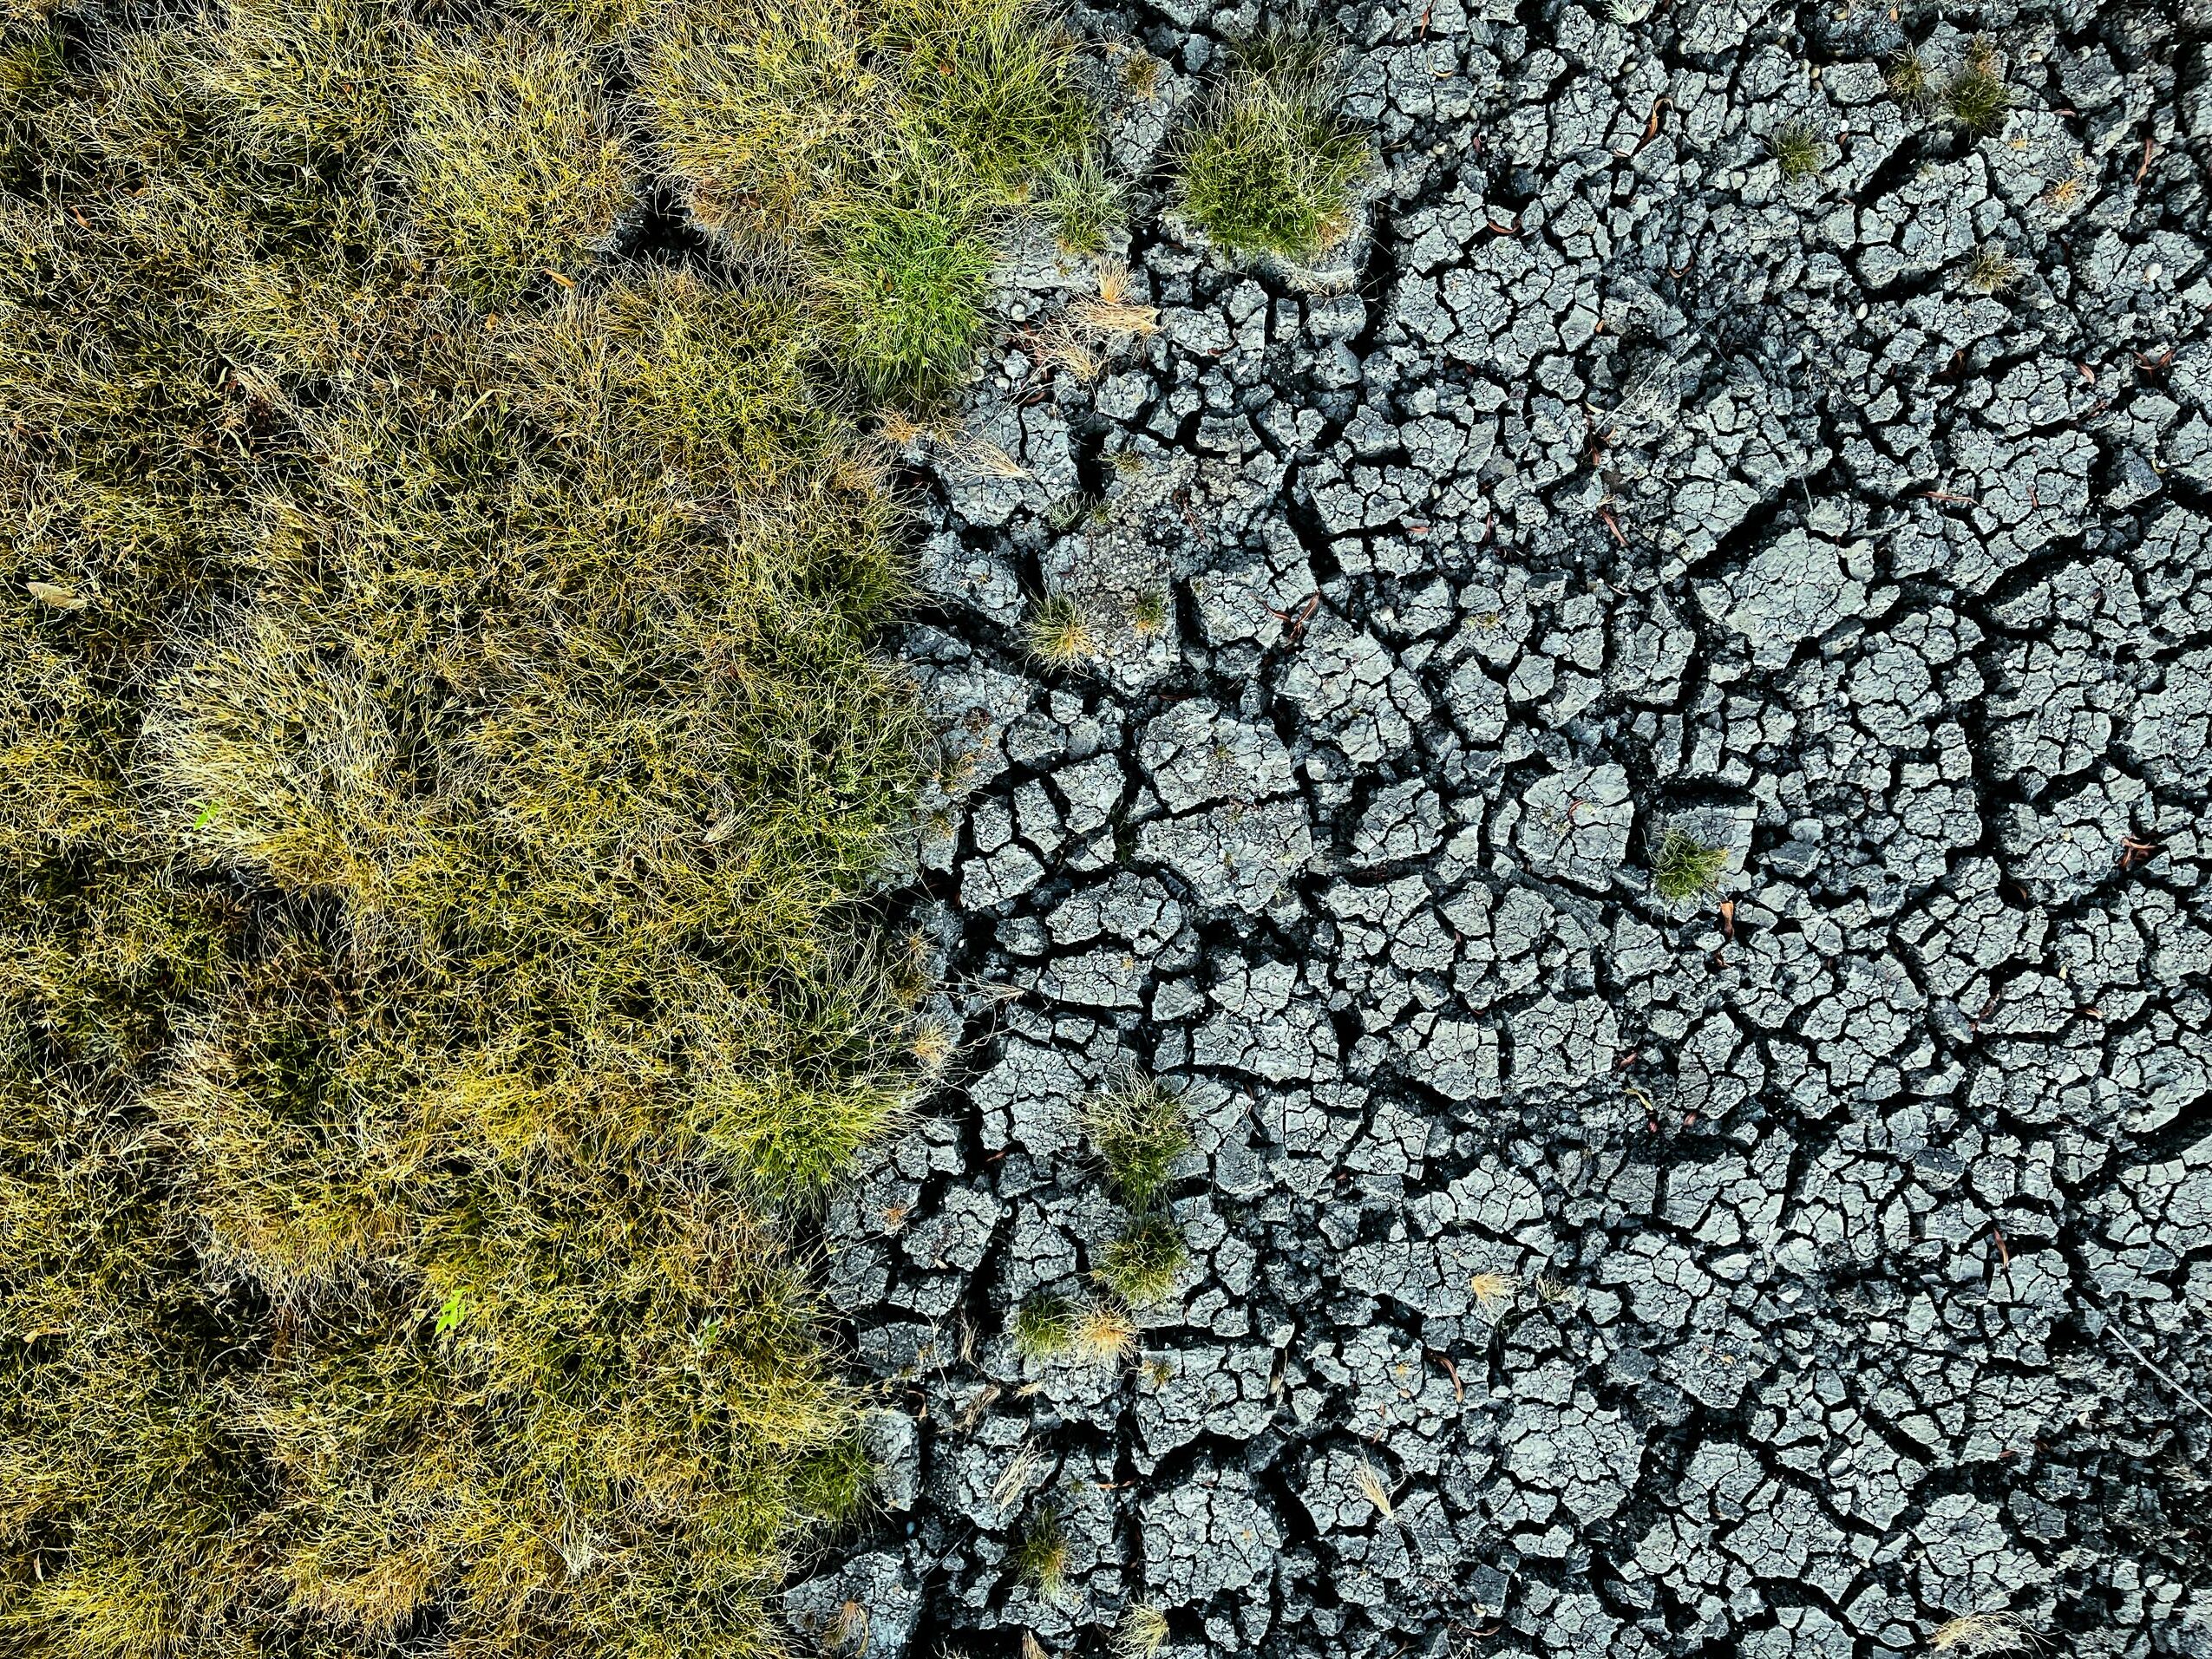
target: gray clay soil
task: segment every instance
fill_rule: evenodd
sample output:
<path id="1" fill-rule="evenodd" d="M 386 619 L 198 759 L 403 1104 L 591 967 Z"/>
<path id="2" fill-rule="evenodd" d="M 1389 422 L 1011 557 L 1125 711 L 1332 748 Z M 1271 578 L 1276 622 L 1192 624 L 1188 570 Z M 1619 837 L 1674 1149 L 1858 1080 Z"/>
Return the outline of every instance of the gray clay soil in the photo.
<path id="1" fill-rule="evenodd" d="M 1377 146 L 1360 230 L 1319 269 L 1238 268 L 1158 209 L 1163 152 L 1255 10 L 1079 13 L 1112 82 L 1115 162 L 1142 184 L 1125 258 L 1161 325 L 1083 376 L 1050 347 L 1089 267 L 1018 248 L 1004 271 L 1007 326 L 964 408 L 968 440 L 916 443 L 924 604 L 904 645 L 947 735 L 907 905 L 936 952 L 954 1058 L 922 1121 L 833 1206 L 825 1275 L 882 1405 L 883 1512 L 789 1597 L 792 1613 L 868 1657 L 1101 1653 L 1132 1605 L 1166 1614 L 1168 1656 L 1652 1655 L 1836 1659 L 2039 1645 L 2067 1656 L 2211 1655 L 2212 919 L 2204 832 L 2212 702 L 2212 11 L 2150 5 L 1401 3 L 1334 16 L 1351 44 L 1344 107 Z M 1077 1124 L 1082 1097 L 1129 1064 L 1181 1088 L 1199 1137 L 1170 1198 L 1193 1257 L 1122 1364 L 1021 1358 L 1008 1328 L 1025 1297 L 1082 1290 L 1121 1217 Z M 1889 95 L 1889 55 L 1917 45 L 1940 85 L 1981 33 L 2014 101 L 2000 133 L 1977 138 Z M 1048 673 L 1025 654 L 1021 622 L 1041 594 L 1083 603 L 1100 659 Z M 1729 853 L 1717 892 L 1663 902 L 1649 869 L 1670 826 Z M 1070 1546 L 1057 1598 L 1020 1576 L 1011 1552 L 1049 1510 Z M 1784 182 L 1770 145 L 1792 125 L 1821 141 L 1818 174 Z"/>

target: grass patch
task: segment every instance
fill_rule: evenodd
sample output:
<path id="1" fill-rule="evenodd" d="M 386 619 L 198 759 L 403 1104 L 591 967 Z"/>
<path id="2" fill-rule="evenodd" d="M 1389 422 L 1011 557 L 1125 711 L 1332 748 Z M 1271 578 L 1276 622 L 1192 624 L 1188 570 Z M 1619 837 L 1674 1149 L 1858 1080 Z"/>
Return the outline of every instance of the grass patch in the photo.
<path id="1" fill-rule="evenodd" d="M 1277 30 L 1245 43 L 1229 75 L 1213 95 L 1175 160 L 1175 193 L 1179 207 L 1212 241 L 1233 256 L 1273 255 L 1293 259 L 1308 259 L 1342 238 L 1350 229 L 1353 187 L 1368 162 L 1366 139 L 1337 114 L 1336 43 L 1326 35 Z"/>
<path id="2" fill-rule="evenodd" d="M 679 0 L 646 29 L 635 101 L 650 139 L 698 224 L 741 259 L 758 259 L 765 248 L 821 300 L 836 359 L 871 398 L 932 399 L 947 391 L 966 374 L 984 334 L 989 277 L 1004 230 L 1042 201 L 1066 238 L 1102 247 L 1117 205 L 1093 153 L 1096 114 L 1080 91 L 1076 41 L 1038 0 L 806 0 L 714 8 Z"/>
<path id="3" fill-rule="evenodd" d="M 1680 830 L 1671 828 L 1665 833 L 1652 865 L 1654 888 L 1661 898 L 1671 902 L 1694 898 L 1714 891 L 1727 864 L 1726 850 L 1708 847 Z"/>
<path id="4" fill-rule="evenodd" d="M 1134 1212 L 1148 1212 L 1170 1180 L 1174 1166 L 1193 1146 L 1188 1115 L 1178 1096 L 1157 1080 L 1134 1071 L 1090 1098 L 1083 1108 L 1083 1125 L 1122 1200 Z"/>
<path id="5" fill-rule="evenodd" d="M 1126 1362 L 1135 1351 L 1136 1332 L 1128 1311 L 1109 1303 L 1091 1302 L 1084 1303 L 1075 1317 L 1070 1349 L 1070 1356 L 1083 1363 L 1099 1366 L 1115 1365 Z"/>
<path id="6" fill-rule="evenodd" d="M 1924 58 L 1916 49 L 1908 46 L 1900 49 L 1889 60 L 1884 69 L 1884 82 L 1891 96 L 1902 106 L 1922 114 L 1934 107 L 1937 98 L 1935 84 Z"/>
<path id="7" fill-rule="evenodd" d="M 1117 1623 L 1109 1646 L 1116 1659 L 1151 1659 L 1165 1644 L 1171 1630 L 1165 1612 L 1149 1604 L 1135 1603 L 1127 1608 Z"/>
<path id="8" fill-rule="evenodd" d="M 1175 1276 L 1188 1258 L 1188 1246 L 1172 1221 L 1160 1215 L 1134 1215 L 1120 1234 L 1103 1252 L 1096 1278 L 1133 1309 L 1157 1303 L 1172 1290 Z"/>
<path id="9" fill-rule="evenodd" d="M 910 396 L 949 385 L 978 335 L 989 235 L 1045 155 L 1084 129 L 1059 34 L 1024 8 L 717 14 L 611 0 L 451 21 L 361 0 L 240 0 L 209 13 L 140 10 L 0 26 L 0 1251 L 1 1466 L 16 1508 L 0 1554 L 0 1642 L 64 1656 L 391 1653 L 427 1638 L 476 1656 L 766 1650 L 776 1633 L 762 1602 L 809 1538 L 864 1501 L 861 1419 L 792 1240 L 795 1221 L 909 1100 L 922 1030 L 914 957 L 867 937 L 856 907 L 907 824 L 927 735 L 910 687 L 875 656 L 876 630 L 903 589 L 898 517 L 852 395 Z M 677 193 L 742 261 L 671 268 L 622 253 L 634 205 Z M 911 86 L 928 52 L 958 86 Z"/>
<path id="10" fill-rule="evenodd" d="M 1949 120 L 1970 134 L 1978 137 L 2001 133 L 2012 103 L 2012 90 L 1998 74 L 1996 49 L 1986 39 L 1978 37 L 1969 49 L 1959 72 L 1946 84 L 1941 95 L 1942 107 Z"/>
<path id="11" fill-rule="evenodd" d="M 1033 1586 L 1046 1601 L 1057 1603 L 1063 1595 L 1071 1557 L 1070 1546 L 1057 1510 L 1048 1503 L 1039 1510 L 1013 1545 L 1011 1557 L 1018 1577 Z"/>
<path id="12" fill-rule="evenodd" d="M 1044 175 L 1044 208 L 1063 251 L 1073 256 L 1096 258 L 1107 253 L 1111 238 L 1126 228 L 1127 193 L 1120 181 L 1110 174 L 1096 153 L 1087 151 L 1052 167 Z"/>
<path id="13" fill-rule="evenodd" d="M 1809 124 L 1793 121 L 1777 131 L 1770 140 L 1769 147 L 1784 183 L 1819 175 L 1824 165 L 1825 149 L 1821 139 Z"/>
<path id="14" fill-rule="evenodd" d="M 953 199 L 909 202 L 874 197 L 855 203 L 833 233 L 821 266 L 821 280 L 831 304 L 835 350 L 865 389 L 875 397 L 934 396 L 950 389 L 965 371 L 982 337 L 994 253 L 989 239 L 978 234 L 972 206 Z"/>
<path id="15" fill-rule="evenodd" d="M 1053 1358 L 1066 1355 L 1074 1345 L 1079 1315 L 1075 1306 L 1064 1297 L 1047 1297 L 1032 1298 L 1018 1310 L 1011 1329 L 1018 1351 L 1026 1358 Z"/>
<path id="16" fill-rule="evenodd" d="M 1054 669 L 1075 669 L 1095 660 L 1099 653 L 1096 633 L 1090 617 L 1080 601 L 1069 595 L 1053 594 L 1036 600 L 1023 629 L 1028 654 L 1043 667 Z"/>

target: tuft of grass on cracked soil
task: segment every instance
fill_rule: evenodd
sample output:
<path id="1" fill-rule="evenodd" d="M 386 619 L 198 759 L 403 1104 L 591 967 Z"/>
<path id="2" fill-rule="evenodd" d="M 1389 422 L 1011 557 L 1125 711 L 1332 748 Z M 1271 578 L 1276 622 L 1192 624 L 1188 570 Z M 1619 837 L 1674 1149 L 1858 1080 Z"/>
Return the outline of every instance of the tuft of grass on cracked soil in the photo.
<path id="1" fill-rule="evenodd" d="M 1818 175 L 1823 167 L 1824 145 L 1810 125 L 1794 121 L 1777 131 L 1770 140 L 1770 150 L 1785 183 Z"/>
<path id="2" fill-rule="evenodd" d="M 1069 1352 L 1078 1362 L 1097 1366 L 1115 1365 L 1127 1361 L 1135 1351 L 1136 1331 L 1128 1310 L 1108 1301 L 1089 1301 L 1076 1312 Z"/>
<path id="3" fill-rule="evenodd" d="M 1131 1308 L 1142 1308 L 1160 1302 L 1172 1289 L 1176 1274 L 1188 1258 L 1188 1246 L 1172 1221 L 1161 1215 L 1137 1215 L 1129 1221 L 1121 1234 L 1104 1249 L 1095 1277 Z"/>
<path id="4" fill-rule="evenodd" d="M 1032 1585 L 1046 1601 L 1057 1603 L 1063 1594 L 1072 1551 L 1057 1510 L 1048 1503 L 1040 1509 L 1018 1538 L 1010 1555 L 1018 1578 Z"/>
<path id="5" fill-rule="evenodd" d="M 1922 113 L 1933 108 L 1937 100 L 1935 85 L 1924 58 L 1917 49 L 1908 46 L 1900 49 L 1890 59 L 1884 71 L 1884 82 L 1892 97 L 1902 106 Z"/>
<path id="6" fill-rule="evenodd" d="M 1126 1609 L 1116 1625 L 1109 1646 L 1116 1659 L 1151 1659 L 1164 1646 L 1170 1632 L 1169 1620 L 1162 1610 L 1147 1603 L 1134 1603 Z"/>
<path id="7" fill-rule="evenodd" d="M 1155 1078 L 1134 1070 L 1085 1100 L 1081 1111 L 1082 1124 L 1118 1194 L 1132 1212 L 1146 1212 L 1170 1180 L 1174 1166 L 1193 1145 L 1188 1113 L 1176 1093 Z"/>
<path id="8" fill-rule="evenodd" d="M 2025 268 L 2001 246 L 1992 245 L 1979 249 L 1962 273 L 1962 284 L 1972 291 L 1986 296 L 1993 296 L 2012 288 L 2020 278 Z"/>
<path id="9" fill-rule="evenodd" d="M 1354 186 L 1368 163 L 1365 136 L 1338 114 L 1338 48 L 1332 36 L 1281 29 L 1256 36 L 1238 49 L 1234 67 L 1178 146 L 1174 185 L 1177 206 L 1214 243 L 1233 256 L 1271 255 L 1307 260 L 1343 238 L 1351 227 Z"/>
<path id="10" fill-rule="evenodd" d="M 1050 1358 L 1067 1354 L 1075 1345 L 1078 1317 L 1077 1309 L 1063 1297 L 1047 1297 L 1031 1299 L 1018 1310 L 1011 1328 L 1018 1351 L 1026 1357 Z"/>
<path id="11" fill-rule="evenodd" d="M 1948 1621 L 1934 1633 L 1928 1643 L 1929 1651 L 1960 1656 L 1961 1659 L 1992 1659 L 1995 1656 L 2032 1652 L 2042 1644 L 2018 1615 L 2002 1611 L 1963 1616 Z"/>
<path id="12" fill-rule="evenodd" d="M 911 816 L 927 733 L 913 689 L 874 648 L 904 582 L 898 509 L 854 411 L 865 398 L 925 396 L 959 376 L 983 323 L 974 274 L 1032 181 L 1089 133 L 1064 30 L 1036 7 L 999 0 L 691 9 L 676 0 L 574 0 L 493 24 L 353 0 L 89 11 L 55 30 L 15 7 L 0 23 L 0 1316 L 14 1333 L 0 1405 L 0 1474 L 14 1506 L 0 1558 L 0 1642 L 65 1658 L 396 1652 L 424 1632 L 482 1659 L 772 1648 L 766 1592 L 865 1496 L 860 1410 L 793 1243 L 795 1225 L 913 1093 L 921 980 L 913 954 L 872 937 L 857 907 Z M 727 259 L 671 265 L 624 254 L 641 200 L 673 196 Z"/>
<path id="13" fill-rule="evenodd" d="M 1670 828 L 1665 833 L 1652 865 L 1654 888 L 1661 898 L 1672 902 L 1712 892 L 1726 866 L 1726 850 L 1709 848 L 1679 829 Z"/>
<path id="14" fill-rule="evenodd" d="M 1959 72 L 1943 87 L 1941 103 L 1947 118 L 1967 133 L 1977 137 L 2001 132 L 2013 101 L 2011 89 L 1998 74 L 1995 49 L 1986 40 L 1977 39 L 1970 49 Z"/>
<path id="15" fill-rule="evenodd" d="M 1049 595 L 1037 601 L 1023 628 L 1028 654 L 1044 668 L 1060 669 L 1079 667 L 1095 660 L 1098 655 L 1096 631 L 1082 603 L 1069 595 Z"/>

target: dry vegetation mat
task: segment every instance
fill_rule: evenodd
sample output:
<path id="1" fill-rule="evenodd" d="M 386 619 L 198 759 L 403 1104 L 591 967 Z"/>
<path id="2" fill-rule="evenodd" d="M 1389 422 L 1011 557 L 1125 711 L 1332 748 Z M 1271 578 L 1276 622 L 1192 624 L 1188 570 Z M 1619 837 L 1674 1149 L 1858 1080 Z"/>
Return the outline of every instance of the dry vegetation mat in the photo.
<path id="1" fill-rule="evenodd" d="M 0 4 L 0 1649 L 48 1656 L 738 1654 L 776 1640 L 758 1602 L 808 1529 L 851 1513 L 865 1484 L 854 1414 L 792 1244 L 794 1220 L 908 1094 L 915 963 L 873 937 L 857 908 L 906 816 L 926 734 L 906 682 L 871 654 L 871 635 L 900 591 L 897 513 L 856 410 L 929 395 L 965 369 L 982 329 L 993 238 L 1089 130 L 1067 40 L 1016 0 L 408 6 L 364 0 L 49 10 Z"/>

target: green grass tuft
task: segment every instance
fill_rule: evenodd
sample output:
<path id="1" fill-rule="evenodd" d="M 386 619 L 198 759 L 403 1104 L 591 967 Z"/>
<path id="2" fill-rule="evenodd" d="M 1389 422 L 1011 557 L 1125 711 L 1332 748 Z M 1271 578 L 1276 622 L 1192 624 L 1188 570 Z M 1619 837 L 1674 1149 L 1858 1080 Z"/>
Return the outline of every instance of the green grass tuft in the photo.
<path id="1" fill-rule="evenodd" d="M 1045 1600 L 1057 1603 L 1063 1594 L 1072 1551 L 1057 1510 L 1048 1503 L 1040 1510 L 1016 1541 L 1010 1558 L 1018 1577 L 1034 1586 Z"/>
<path id="2" fill-rule="evenodd" d="M 990 274 L 1005 225 L 1043 201 L 1065 236 L 1101 245 L 1118 208 L 1094 154 L 1097 115 L 1080 88 L 1076 41 L 1039 0 L 887 0 L 870 7 L 840 0 L 743 0 L 733 10 L 677 1 L 643 31 L 635 103 L 651 145 L 679 186 L 694 222 L 739 258 L 782 265 L 822 304 L 832 353 L 868 397 L 928 401 L 949 390 L 966 374 L 983 336 Z"/>
<path id="3" fill-rule="evenodd" d="M 1096 133 L 1096 114 L 1077 88 L 1077 56 L 1076 41 L 1037 0 L 887 0 L 875 36 L 898 74 L 902 100 L 896 119 L 919 149 L 946 154 L 1010 200 L 1018 199 L 1029 183 L 1083 151 Z"/>
<path id="4" fill-rule="evenodd" d="M 1785 183 L 1818 175 L 1824 165 L 1825 150 L 1823 141 L 1809 124 L 1793 121 L 1777 131 L 1770 140 L 1770 149 Z"/>
<path id="5" fill-rule="evenodd" d="M 1899 103 L 1917 112 L 1924 112 L 1934 108 L 1936 101 L 1936 88 L 1925 60 L 1917 49 L 1908 46 L 1901 49 L 1892 56 L 1884 71 L 1884 82 L 1892 97 Z"/>
<path id="6" fill-rule="evenodd" d="M 1237 66 L 1214 94 L 1194 127 L 1182 142 L 1176 167 L 1176 198 L 1181 211 L 1214 242 L 1233 256 L 1275 255 L 1293 259 L 1310 258 L 1344 237 L 1351 226 L 1353 186 L 1368 163 L 1366 140 L 1338 114 L 1333 45 L 1325 36 L 1279 30 L 1260 36 L 1243 49 Z"/>
<path id="7" fill-rule="evenodd" d="M 1976 39 L 1959 72 L 1944 86 L 1941 103 L 1950 121 L 1976 137 L 2001 133 L 2012 103 L 2012 92 L 1998 74 L 1995 50 L 1985 39 Z"/>
<path id="8" fill-rule="evenodd" d="M 1147 1212 L 1169 1183 L 1174 1166 L 1193 1146 L 1188 1115 L 1178 1095 L 1157 1080 L 1133 1072 L 1086 1100 L 1082 1112 L 1084 1128 L 1122 1199 L 1132 1212 Z"/>
<path id="9" fill-rule="evenodd" d="M 1714 891 L 1725 867 L 1728 856 L 1724 849 L 1708 848 L 1680 830 L 1670 828 L 1665 833 L 1653 864 L 1653 886 L 1662 898 L 1673 901 L 1692 898 Z"/>
<path id="10" fill-rule="evenodd" d="M 1098 655 L 1096 634 L 1090 617 L 1080 601 L 1069 595 L 1054 594 L 1036 601 L 1023 630 L 1030 656 L 1045 668 L 1063 669 L 1078 667 L 1095 660 Z"/>
<path id="11" fill-rule="evenodd" d="M 910 202 L 890 198 L 872 198 L 854 203 L 834 233 L 821 267 L 821 280 L 831 302 L 834 348 L 844 363 L 869 395 L 880 398 L 932 398 L 950 389 L 967 371 L 984 332 L 994 251 L 968 206 L 942 199 Z"/>
<path id="12" fill-rule="evenodd" d="M 1105 1248 L 1096 1277 L 1131 1308 L 1141 1308 L 1159 1302 L 1172 1290 L 1176 1275 L 1188 1259 L 1188 1247 L 1172 1221 L 1161 1215 L 1135 1215 L 1117 1238 Z"/>
<path id="13" fill-rule="evenodd" d="M 1087 152 L 1054 165 L 1044 174 L 1044 207 L 1062 251 L 1072 256 L 1099 257 L 1108 252 L 1112 238 L 1125 228 L 1127 211 L 1126 191 L 1094 153 Z"/>
<path id="14" fill-rule="evenodd" d="M 1029 1300 L 1017 1311 L 1011 1329 L 1018 1350 L 1025 1357 L 1054 1358 L 1069 1353 L 1075 1344 L 1079 1311 L 1065 1297 L 1046 1297 Z"/>

